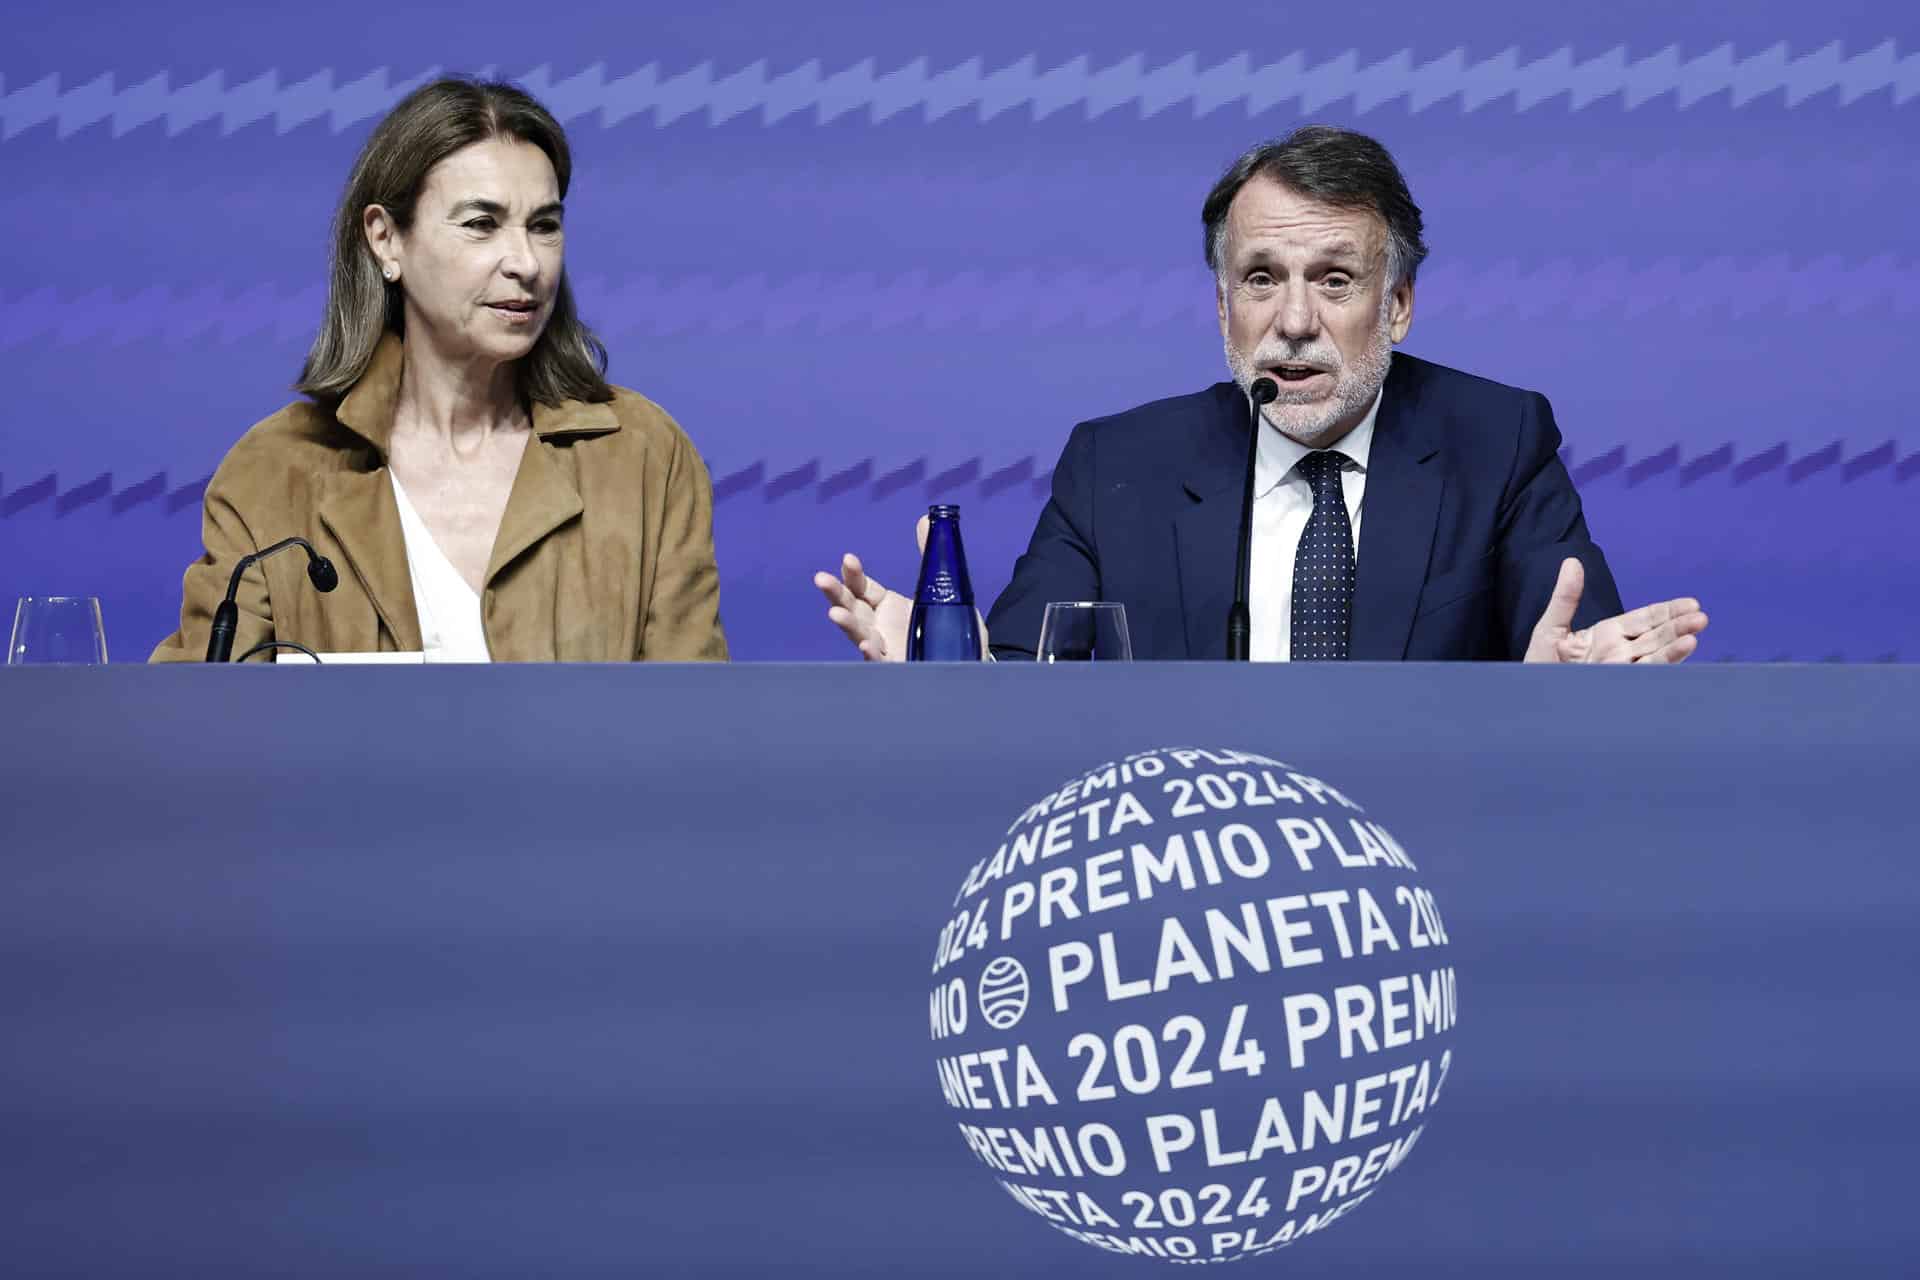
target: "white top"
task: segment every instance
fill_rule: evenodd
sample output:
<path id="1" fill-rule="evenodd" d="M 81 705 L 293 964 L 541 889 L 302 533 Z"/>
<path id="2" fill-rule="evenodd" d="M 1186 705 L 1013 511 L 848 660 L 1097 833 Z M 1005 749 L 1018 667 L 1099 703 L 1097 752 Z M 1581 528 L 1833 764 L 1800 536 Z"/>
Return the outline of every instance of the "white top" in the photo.
<path id="1" fill-rule="evenodd" d="M 482 622 L 480 597 L 445 556 L 408 498 L 392 468 L 388 468 L 401 522 L 426 663 L 485 663 L 491 661 Z"/>
<path id="2" fill-rule="evenodd" d="M 1251 658 L 1255 661 L 1288 661 L 1290 654 L 1291 593 L 1298 545 L 1313 507 L 1311 486 L 1297 465 L 1312 450 L 1288 438 L 1264 419 L 1257 447 L 1250 567 Z M 1355 546 L 1356 566 L 1370 447 L 1382 392 L 1359 424 L 1331 450 L 1344 456 L 1341 479 Z"/>

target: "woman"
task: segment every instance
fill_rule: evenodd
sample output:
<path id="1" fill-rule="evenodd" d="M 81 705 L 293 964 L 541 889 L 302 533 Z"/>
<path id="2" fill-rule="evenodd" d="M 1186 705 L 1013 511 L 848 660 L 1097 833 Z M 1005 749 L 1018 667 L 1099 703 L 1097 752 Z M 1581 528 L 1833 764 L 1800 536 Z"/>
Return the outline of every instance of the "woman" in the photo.
<path id="1" fill-rule="evenodd" d="M 604 382 L 605 349 L 579 319 L 563 270 L 563 206 L 572 164 L 562 127 L 535 99 L 507 85 L 444 79 L 413 92 L 374 130 L 354 168 L 335 222 L 327 313 L 295 389 L 308 396 L 250 429 L 216 470 L 204 498 L 205 555 L 186 572 L 181 628 L 153 653 L 155 662 L 204 658 L 212 619 L 238 558 L 298 534 L 338 566 L 338 588 L 317 592 L 297 550 L 251 566 L 241 578 L 235 655 L 272 640 L 319 650 L 424 652 L 427 661 L 726 659 L 711 534 L 711 483 L 704 464 L 678 425 L 646 398 Z"/>

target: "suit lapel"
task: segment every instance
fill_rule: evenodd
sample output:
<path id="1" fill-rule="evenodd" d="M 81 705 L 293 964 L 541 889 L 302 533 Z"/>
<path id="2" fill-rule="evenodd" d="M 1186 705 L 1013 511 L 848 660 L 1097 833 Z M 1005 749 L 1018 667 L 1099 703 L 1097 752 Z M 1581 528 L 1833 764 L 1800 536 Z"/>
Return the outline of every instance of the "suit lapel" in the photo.
<path id="1" fill-rule="evenodd" d="M 1182 480 L 1192 504 L 1174 518 L 1180 596 L 1188 660 L 1219 660 L 1225 658 L 1227 618 L 1233 595 L 1233 583 L 1244 483 L 1248 425 L 1243 415 L 1246 403 L 1232 384 L 1222 384 L 1211 420 L 1199 435 L 1198 446 Z"/>
<path id="2" fill-rule="evenodd" d="M 350 569 L 366 591 L 379 618 L 402 651 L 417 651 L 423 647 L 398 510 L 386 469 L 378 465 L 373 470 L 339 472 L 329 476 L 317 509 L 319 520 L 340 547 Z"/>
<path id="3" fill-rule="evenodd" d="M 1350 654 L 1355 661 L 1399 661 L 1405 656 L 1413 619 L 1428 569 L 1444 485 L 1444 471 L 1435 458 L 1440 448 L 1438 427 L 1420 412 L 1420 386 L 1409 361 L 1395 360 L 1382 399 L 1370 453 L 1364 514 L 1361 525 Z"/>

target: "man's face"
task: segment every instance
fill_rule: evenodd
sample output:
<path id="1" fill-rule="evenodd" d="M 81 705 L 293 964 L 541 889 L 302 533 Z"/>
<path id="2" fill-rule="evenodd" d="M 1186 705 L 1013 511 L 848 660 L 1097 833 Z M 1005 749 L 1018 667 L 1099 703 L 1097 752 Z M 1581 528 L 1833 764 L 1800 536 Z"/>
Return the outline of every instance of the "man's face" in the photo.
<path id="1" fill-rule="evenodd" d="M 1228 366 L 1244 392 L 1261 375 L 1275 379 L 1280 396 L 1263 411 L 1268 422 L 1299 443 L 1316 448 L 1331 446 L 1361 422 L 1384 381 L 1393 344 L 1404 338 L 1412 319 L 1413 285 L 1389 286 L 1386 223 L 1371 210 L 1334 207 L 1302 196 L 1268 177 L 1255 177 L 1243 186 L 1230 205 L 1216 295 Z"/>

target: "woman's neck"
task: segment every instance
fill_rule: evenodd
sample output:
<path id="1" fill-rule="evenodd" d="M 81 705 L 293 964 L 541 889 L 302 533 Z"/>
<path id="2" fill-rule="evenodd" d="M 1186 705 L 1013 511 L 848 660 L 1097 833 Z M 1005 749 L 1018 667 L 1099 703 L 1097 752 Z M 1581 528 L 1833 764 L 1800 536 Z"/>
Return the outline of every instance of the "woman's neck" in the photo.
<path id="1" fill-rule="evenodd" d="M 395 428 L 432 435 L 456 445 L 482 442 L 498 431 L 524 427 L 525 416 L 516 394 L 513 364 L 478 359 L 449 360 L 433 349 L 430 343 L 409 338 L 395 408 Z"/>

